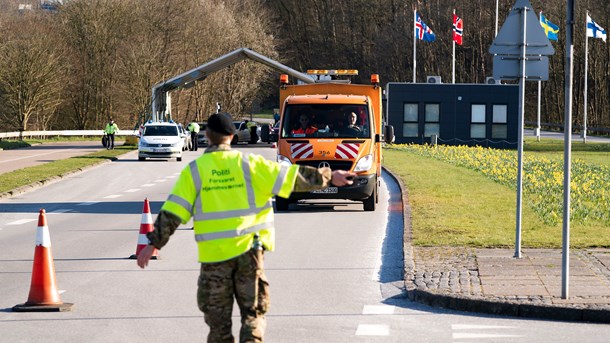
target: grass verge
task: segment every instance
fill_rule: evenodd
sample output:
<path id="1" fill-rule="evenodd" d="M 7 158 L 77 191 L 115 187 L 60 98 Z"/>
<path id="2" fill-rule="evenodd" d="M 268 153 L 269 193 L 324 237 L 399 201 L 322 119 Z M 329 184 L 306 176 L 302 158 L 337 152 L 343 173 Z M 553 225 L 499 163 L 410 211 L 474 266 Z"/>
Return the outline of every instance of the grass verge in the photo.
<path id="1" fill-rule="evenodd" d="M 0 181 L 0 193 L 7 192 L 25 186 L 39 182 L 45 182 L 55 177 L 62 177 L 72 172 L 110 160 L 115 160 L 116 156 L 124 154 L 136 148 L 136 146 L 125 145 L 118 146 L 113 150 L 100 149 L 100 151 L 81 156 L 72 157 L 64 160 L 59 160 L 36 166 L 29 167 L 2 174 Z"/>
<path id="2" fill-rule="evenodd" d="M 514 247 L 515 242 L 516 190 L 493 181 L 477 171 L 457 166 L 431 158 L 389 148 L 384 151 L 384 165 L 402 179 L 408 190 L 412 213 L 413 245 L 426 246 Z M 561 248 L 562 223 L 550 225 L 544 223 L 532 209 L 524 205 L 522 213 L 522 243 L 524 247 L 541 248 Z M 580 248 L 589 247 L 610 247 L 610 227 L 598 222 L 588 222 L 577 224 L 571 224 L 571 246 Z M 607 154 L 610 148 L 607 144 L 595 147 L 586 145 L 582 151 L 576 150 L 572 157 L 606 165 L 608 161 L 603 159 L 603 154 Z M 529 150 L 524 154 L 533 153 L 553 156 L 563 151 L 562 141 L 546 142 L 542 146 L 529 142 L 526 146 Z"/>

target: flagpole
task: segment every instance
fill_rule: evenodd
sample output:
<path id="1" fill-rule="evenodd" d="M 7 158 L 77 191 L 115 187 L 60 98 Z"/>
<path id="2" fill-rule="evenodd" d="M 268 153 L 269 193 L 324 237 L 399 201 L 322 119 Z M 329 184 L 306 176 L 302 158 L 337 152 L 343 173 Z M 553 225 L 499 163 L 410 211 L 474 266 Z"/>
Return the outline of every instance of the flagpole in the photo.
<path id="1" fill-rule="evenodd" d="M 413 83 L 416 83 L 416 42 L 418 38 L 416 34 L 416 20 L 417 11 L 415 8 L 413 17 L 414 19 L 414 23 L 413 27 L 414 29 L 414 33 L 413 38 L 414 36 L 413 43 Z"/>
<path id="2" fill-rule="evenodd" d="M 452 42 L 452 57 L 453 55 L 452 62 L 452 83 L 455 84 L 455 37 L 453 37 Z M 453 19 L 455 22 L 455 10 L 454 8 L 453 13 L 454 19 Z M 456 27 L 453 28 L 454 36 L 455 34 Z"/>
<path id="3" fill-rule="evenodd" d="M 587 125 L 587 115 L 588 81 L 588 43 L 587 24 L 587 20 L 585 20 L 585 65 L 584 72 L 585 76 L 584 87 L 584 102 L 583 123 L 583 127 L 581 135 L 584 143 L 586 143 Z M 586 13 L 587 17 L 589 16 L 588 10 Z"/>
<path id="4" fill-rule="evenodd" d="M 540 137 L 541 125 L 540 121 L 541 119 L 541 82 L 539 79 L 538 84 L 538 89 L 537 110 L 537 126 L 535 131 L 535 135 L 536 137 L 538 142 L 540 141 Z M 540 11 L 539 14 L 539 18 L 542 18 L 542 11 Z M 548 38 L 548 34 L 545 29 L 545 34 Z"/>
<path id="5" fill-rule="evenodd" d="M 495 24 L 495 36 L 497 36 L 498 30 L 498 4 L 499 0 L 496 0 L 496 8 L 495 13 L 496 17 Z"/>
<path id="6" fill-rule="evenodd" d="M 537 126 L 535 134 L 538 142 L 540 141 L 541 122 L 541 81 L 538 81 L 538 93 L 537 112 Z"/>

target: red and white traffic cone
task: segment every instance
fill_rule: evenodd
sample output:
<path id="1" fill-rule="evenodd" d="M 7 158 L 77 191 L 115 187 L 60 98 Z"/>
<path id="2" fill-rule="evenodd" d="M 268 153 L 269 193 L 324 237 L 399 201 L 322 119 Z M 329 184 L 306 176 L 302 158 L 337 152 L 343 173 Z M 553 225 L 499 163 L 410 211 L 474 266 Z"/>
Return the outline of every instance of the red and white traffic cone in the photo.
<path id="1" fill-rule="evenodd" d="M 142 214 L 137 246 L 136 253 L 130 256 L 129 259 L 136 259 L 141 251 L 143 249 L 150 243 L 146 235 L 146 234 L 154 230 L 152 217 L 149 202 L 150 201 L 146 198 L 144 202 L 143 212 Z M 154 248 L 154 253 L 151 259 L 158 259 L 158 250 Z"/>
<path id="2" fill-rule="evenodd" d="M 30 292 L 26 303 L 17 305 L 13 307 L 13 311 L 20 312 L 51 312 L 55 311 L 62 312 L 71 310 L 73 304 L 69 303 L 63 303 L 60 299 L 59 293 L 57 289 L 54 266 L 51 250 L 51 241 L 46 219 L 45 210 L 41 209 L 39 214 L 32 274 Z"/>

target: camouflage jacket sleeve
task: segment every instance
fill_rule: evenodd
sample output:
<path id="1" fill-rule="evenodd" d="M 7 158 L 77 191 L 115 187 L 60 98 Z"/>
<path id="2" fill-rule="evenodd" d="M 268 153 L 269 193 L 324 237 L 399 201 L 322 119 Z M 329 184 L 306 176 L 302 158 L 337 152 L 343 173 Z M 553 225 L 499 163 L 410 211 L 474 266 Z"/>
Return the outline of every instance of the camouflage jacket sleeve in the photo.
<path id="1" fill-rule="evenodd" d="M 146 235 L 152 245 L 159 249 L 166 245 L 170 237 L 175 231 L 181 222 L 180 218 L 169 212 L 161 210 L 159 213 L 154 223 L 154 230 Z"/>
<path id="2" fill-rule="evenodd" d="M 299 166 L 299 169 L 294 188 L 294 192 L 305 192 L 324 188 L 329 187 L 332 179 L 332 172 L 330 168 L 321 168 L 317 169 L 309 166 Z"/>

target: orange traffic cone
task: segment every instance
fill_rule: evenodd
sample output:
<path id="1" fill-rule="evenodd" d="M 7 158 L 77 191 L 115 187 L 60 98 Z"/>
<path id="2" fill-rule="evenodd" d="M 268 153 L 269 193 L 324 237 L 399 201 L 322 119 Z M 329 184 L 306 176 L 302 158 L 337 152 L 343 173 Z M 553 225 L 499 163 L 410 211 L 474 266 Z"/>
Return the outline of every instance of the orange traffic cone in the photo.
<path id="1" fill-rule="evenodd" d="M 63 303 L 60 299 L 56 284 L 54 265 L 51 250 L 51 242 L 44 209 L 40 209 L 37 233 L 30 292 L 26 303 L 17 305 L 13 307 L 13 311 L 19 312 L 48 311 L 70 311 L 73 305 L 70 303 Z"/>
<path id="2" fill-rule="evenodd" d="M 144 204 L 141 220 L 140 228 L 137 246 L 136 253 L 130 256 L 129 259 L 136 259 L 141 251 L 145 247 L 150 243 L 146 235 L 146 234 L 154 230 L 152 217 L 149 202 L 149 201 L 146 197 Z M 157 259 L 158 255 L 158 251 L 156 248 L 153 255 L 150 259 Z"/>

